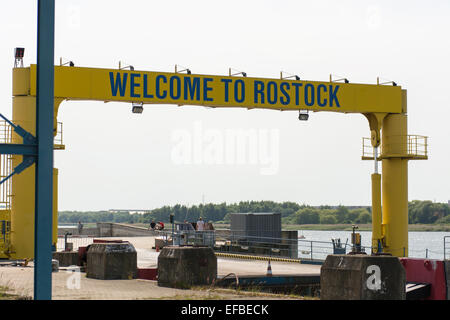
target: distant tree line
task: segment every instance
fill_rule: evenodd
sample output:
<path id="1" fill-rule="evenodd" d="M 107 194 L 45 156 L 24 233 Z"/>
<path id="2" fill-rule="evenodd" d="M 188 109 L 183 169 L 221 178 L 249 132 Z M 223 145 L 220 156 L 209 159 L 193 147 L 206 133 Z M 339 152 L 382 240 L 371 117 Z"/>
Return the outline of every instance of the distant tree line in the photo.
<path id="1" fill-rule="evenodd" d="M 450 208 L 449 204 L 441 203 L 437 203 L 430 201 L 423 201 L 415 200 L 408 203 L 409 219 L 409 224 L 450 224 Z"/>
<path id="2" fill-rule="evenodd" d="M 67 223 L 74 224 L 80 221 L 83 223 L 109 222 L 120 223 L 132 223 L 139 222 L 141 215 L 136 213 L 132 214 L 128 212 L 120 212 L 98 211 L 89 212 L 73 211 L 62 211 L 58 213 L 58 223 Z"/>
<path id="3" fill-rule="evenodd" d="M 350 209 L 344 206 L 338 206 L 336 209 L 329 206 L 314 207 L 306 206 L 301 208 L 293 214 L 283 219 L 283 223 L 290 224 L 364 224 L 371 223 L 371 208 L 369 207 Z"/>
<path id="4" fill-rule="evenodd" d="M 164 206 L 143 214 L 124 212 L 99 211 L 93 212 L 67 211 L 59 212 L 58 223 L 77 223 L 81 221 L 85 223 L 105 222 L 126 223 L 142 223 L 149 224 L 152 220 L 157 221 L 168 222 L 170 214 L 174 214 L 175 220 L 179 222 L 186 221 L 192 222 L 197 221 L 200 216 L 206 221 L 230 223 L 230 213 L 265 212 L 280 213 L 284 224 L 364 224 L 371 223 L 371 207 L 367 207 L 325 206 L 316 207 L 289 202 L 259 201 L 243 201 L 238 203 L 230 204 L 223 203 L 217 204 L 201 204 L 188 207 L 183 205 Z M 448 204 L 414 200 L 408 203 L 410 224 L 450 224 L 450 208 Z"/>

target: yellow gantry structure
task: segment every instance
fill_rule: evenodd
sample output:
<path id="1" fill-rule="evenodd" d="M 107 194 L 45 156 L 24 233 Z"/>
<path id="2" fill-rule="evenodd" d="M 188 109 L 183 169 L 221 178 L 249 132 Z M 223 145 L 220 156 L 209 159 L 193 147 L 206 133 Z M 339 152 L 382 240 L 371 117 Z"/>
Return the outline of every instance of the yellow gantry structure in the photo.
<path id="1" fill-rule="evenodd" d="M 322 111 L 363 114 L 369 120 L 371 152 L 363 152 L 363 159 L 374 159 L 376 163 L 382 160 L 382 174 L 375 172 L 372 176 L 373 252 L 383 251 L 398 256 L 408 256 L 408 159 L 427 159 L 427 154 L 417 152 L 417 141 L 407 135 L 407 116 L 406 91 L 399 86 L 348 83 L 344 82 L 326 82 L 210 75 L 143 71 L 62 66 L 55 66 L 54 112 L 55 136 L 58 128 L 57 116 L 60 103 L 65 100 L 86 100 L 130 102 L 148 104 L 198 105 L 212 107 L 238 107 L 251 109 L 258 108 L 278 110 L 305 110 L 317 112 Z M 32 259 L 34 255 L 34 164 L 21 173 L 12 177 L 9 208 L 0 211 L 0 217 L 9 227 L 6 238 L 0 239 L 0 258 L 19 259 Z M 26 68 L 13 68 L 13 123 L 20 125 L 30 133 L 35 134 L 36 91 L 36 64 Z M 57 235 L 57 192 L 58 170 L 54 168 L 53 242 L 56 247 Z M 13 132 L 9 143 L 21 143 L 21 138 Z M 22 156 L 12 156 L 12 168 L 22 161 Z M 63 145 L 55 143 L 55 149 L 64 149 Z M 381 144 L 381 154 L 376 153 Z"/>

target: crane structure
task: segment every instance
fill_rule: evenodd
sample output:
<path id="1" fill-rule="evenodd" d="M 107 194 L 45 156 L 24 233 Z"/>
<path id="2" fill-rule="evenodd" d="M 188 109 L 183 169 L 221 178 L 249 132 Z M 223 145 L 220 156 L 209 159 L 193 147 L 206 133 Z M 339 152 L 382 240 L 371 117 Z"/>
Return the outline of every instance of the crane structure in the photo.
<path id="1" fill-rule="evenodd" d="M 172 72 L 135 71 L 133 67 L 114 69 L 76 67 L 71 62 L 69 66 L 62 65 L 54 67 L 54 137 L 58 134 L 58 110 L 63 100 L 78 100 L 115 101 L 133 103 L 133 112 L 141 113 L 145 104 L 198 105 L 208 107 L 233 107 L 299 111 L 301 120 L 308 119 L 301 116 L 301 111 L 355 113 L 363 114 L 369 121 L 370 138 L 363 139 L 363 160 L 375 160 L 375 171 L 372 175 L 372 253 L 388 253 L 400 257 L 408 256 L 408 161 L 414 159 L 427 159 L 427 137 L 407 135 L 407 91 L 396 84 L 356 84 L 344 79 L 323 82 L 284 78 L 276 79 L 247 77 L 245 72 L 225 76 L 192 74 L 189 69 Z M 2 154 L 1 171 L 2 178 L 12 177 L 5 184 L 4 208 L 0 212 L 0 223 L 2 235 L 0 242 L 0 258 L 15 259 L 32 259 L 34 255 L 35 172 L 32 164 L 23 166 L 27 155 L 12 154 L 6 158 Z M 32 136 L 36 133 L 36 116 L 37 68 L 35 64 L 27 67 L 16 65 L 13 69 L 13 88 L 12 121 L 4 125 L 3 142 L 13 144 L 25 142 L 24 134 L 19 134 L 21 128 Z M 57 199 L 58 169 L 53 168 L 53 246 L 57 241 L 57 218 L 58 206 Z M 55 140 L 54 149 L 64 149 L 63 143 Z M 382 174 L 378 172 L 378 161 L 382 161 Z M 367 146 L 364 141 L 371 141 Z"/>

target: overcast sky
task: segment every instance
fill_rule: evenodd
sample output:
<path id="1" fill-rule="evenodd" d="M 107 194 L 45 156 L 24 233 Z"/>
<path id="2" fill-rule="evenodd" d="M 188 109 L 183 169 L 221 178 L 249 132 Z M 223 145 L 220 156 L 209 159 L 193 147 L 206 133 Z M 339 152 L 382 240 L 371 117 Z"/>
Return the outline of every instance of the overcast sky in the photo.
<path id="1" fill-rule="evenodd" d="M 227 75 L 229 67 L 246 72 L 248 76 L 279 78 L 280 70 L 299 75 L 304 80 L 328 81 L 330 73 L 348 78 L 351 82 L 375 84 L 377 76 L 394 81 L 408 91 L 408 133 L 429 136 L 429 161 L 409 161 L 409 199 L 430 200 L 446 203 L 450 196 L 450 101 L 449 97 L 450 71 L 450 1 L 440 1 L 248 1 L 136 1 L 59 1 L 56 5 L 55 63 L 61 58 L 74 61 L 76 66 L 118 68 L 119 61 L 131 64 L 138 70 L 173 72 L 176 63 L 200 74 Z M 362 137 L 370 137 L 367 119 L 359 114 L 311 113 L 308 121 L 298 121 L 298 112 L 286 111 L 206 108 L 194 106 L 146 105 L 142 114 L 132 114 L 130 103 L 70 101 L 61 104 L 58 120 L 63 122 L 66 151 L 55 151 L 55 167 L 59 168 L 59 210 L 147 209 L 179 203 L 186 205 L 254 200 L 291 201 L 313 205 L 371 205 L 370 175 L 373 171 L 373 161 L 361 161 Z M 0 13 L 1 39 L 0 62 L 0 112 L 11 118 L 11 74 L 14 47 L 26 47 L 24 63 L 36 63 L 36 1 L 4 2 Z M 238 133 L 256 134 L 256 142 L 244 149 L 256 157 L 244 157 L 237 148 L 226 149 L 230 133 Z M 207 147 L 221 146 L 225 157 L 236 152 L 244 161 L 219 161 L 208 157 Z M 191 147 L 192 162 L 185 156 Z"/>

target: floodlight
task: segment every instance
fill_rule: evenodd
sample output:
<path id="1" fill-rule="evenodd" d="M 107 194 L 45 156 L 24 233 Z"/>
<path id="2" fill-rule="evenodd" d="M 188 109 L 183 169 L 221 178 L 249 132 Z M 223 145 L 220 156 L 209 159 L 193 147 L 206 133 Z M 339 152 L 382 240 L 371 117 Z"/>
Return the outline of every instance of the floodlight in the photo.
<path id="1" fill-rule="evenodd" d="M 307 110 L 302 112 L 300 109 L 299 113 L 299 117 L 297 118 L 301 121 L 307 121 L 309 118 L 309 114 Z"/>
<path id="2" fill-rule="evenodd" d="M 16 49 L 15 47 L 15 59 L 22 59 L 24 56 L 24 50 L 26 49 L 17 47 Z"/>
<path id="3" fill-rule="evenodd" d="M 122 70 L 128 68 L 132 71 L 134 71 L 134 66 L 125 64 L 126 65 L 122 66 L 122 61 L 119 61 L 119 70 Z"/>
<path id="4" fill-rule="evenodd" d="M 333 80 L 332 78 L 333 76 L 334 75 L 330 74 L 330 82 L 335 82 L 344 81 L 344 83 L 348 84 L 349 82 L 349 80 L 347 78 L 343 77 L 342 78 Z"/>
<path id="5" fill-rule="evenodd" d="M 175 73 L 180 73 L 185 72 L 190 75 L 191 74 L 191 70 L 190 69 L 180 65 L 176 64 L 175 67 Z M 181 70 L 178 70 L 178 66 L 179 67 L 185 68 Z"/>
<path id="6" fill-rule="evenodd" d="M 388 81 L 380 83 L 380 77 L 377 77 L 377 85 L 393 84 L 391 85 L 395 86 L 399 85 L 394 81 Z M 387 79 L 382 79 L 385 80 Z"/>
<path id="7" fill-rule="evenodd" d="M 23 63 L 24 51 L 26 49 L 22 48 L 16 47 L 14 51 L 15 60 L 14 64 L 14 68 L 20 67 L 23 67 Z"/>
<path id="8" fill-rule="evenodd" d="M 295 80 L 299 81 L 300 79 L 301 78 L 297 75 L 282 71 L 280 71 L 280 79 L 284 79 L 295 78 Z M 288 76 L 283 76 L 283 73 L 290 75 Z"/>
<path id="9" fill-rule="evenodd" d="M 143 103 L 141 102 L 133 102 L 132 105 L 132 113 L 139 113 L 139 114 L 143 112 Z"/>
<path id="10" fill-rule="evenodd" d="M 241 76 L 246 77 L 247 77 L 247 73 L 245 72 L 240 71 L 235 69 L 229 68 L 229 76 L 243 75 Z M 237 71 L 234 73 L 232 73 L 232 71 Z"/>

